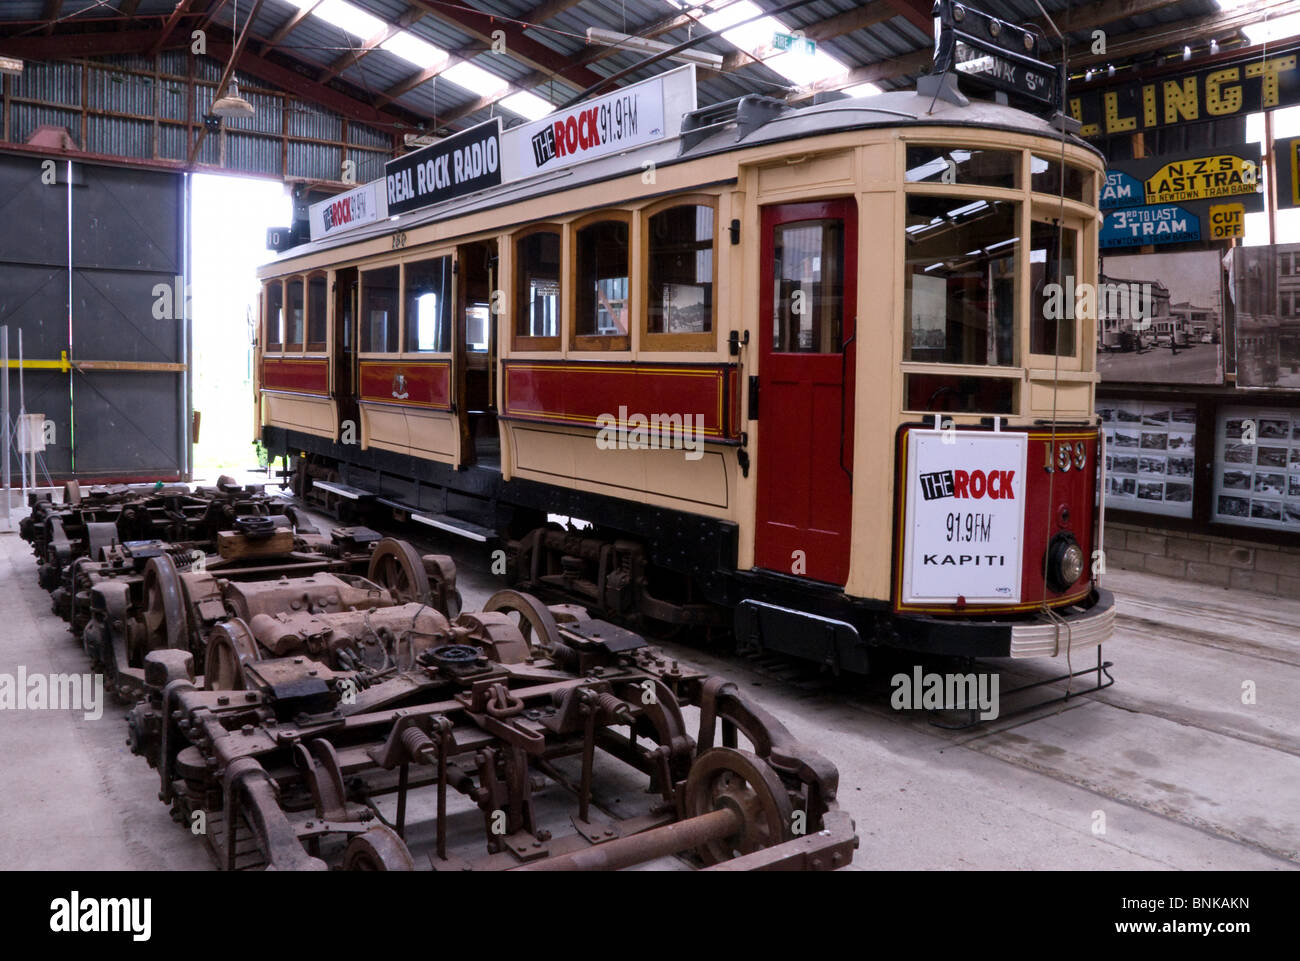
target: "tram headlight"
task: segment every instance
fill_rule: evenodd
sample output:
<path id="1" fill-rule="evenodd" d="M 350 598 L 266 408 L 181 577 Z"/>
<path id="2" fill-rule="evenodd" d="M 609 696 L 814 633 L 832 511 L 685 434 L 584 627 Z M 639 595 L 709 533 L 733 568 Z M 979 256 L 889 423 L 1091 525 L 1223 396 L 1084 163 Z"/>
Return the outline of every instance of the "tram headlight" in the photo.
<path id="1" fill-rule="evenodd" d="M 1067 590 L 1077 582 L 1084 572 L 1085 562 L 1084 553 L 1072 535 L 1067 533 L 1058 535 L 1052 541 L 1048 551 L 1046 569 L 1048 585 L 1054 590 L 1060 592 Z"/>

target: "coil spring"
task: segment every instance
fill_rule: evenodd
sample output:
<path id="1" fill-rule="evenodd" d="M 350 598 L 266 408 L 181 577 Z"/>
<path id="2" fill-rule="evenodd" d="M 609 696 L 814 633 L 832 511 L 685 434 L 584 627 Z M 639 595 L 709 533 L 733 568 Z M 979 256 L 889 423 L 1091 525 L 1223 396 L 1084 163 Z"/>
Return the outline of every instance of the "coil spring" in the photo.
<path id="1" fill-rule="evenodd" d="M 401 735 L 401 742 L 411 758 L 422 759 L 429 755 L 436 753 L 436 746 L 434 741 L 426 734 L 418 728 L 413 726 L 405 728 Z"/>
<path id="2" fill-rule="evenodd" d="M 626 702 L 610 693 L 602 692 L 597 695 L 596 702 L 599 709 L 609 716 L 626 720 L 630 719 L 630 707 Z"/>

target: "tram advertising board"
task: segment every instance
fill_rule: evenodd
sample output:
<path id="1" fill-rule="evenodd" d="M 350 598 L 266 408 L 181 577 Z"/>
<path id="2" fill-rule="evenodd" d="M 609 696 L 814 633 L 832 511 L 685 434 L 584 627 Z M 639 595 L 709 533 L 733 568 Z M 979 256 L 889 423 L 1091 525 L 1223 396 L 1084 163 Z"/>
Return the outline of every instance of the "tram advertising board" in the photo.
<path id="1" fill-rule="evenodd" d="M 388 162 L 385 166 L 385 188 L 389 214 L 400 214 L 470 194 L 502 183 L 500 119 L 494 119 Z"/>
<path id="2" fill-rule="evenodd" d="M 314 241 L 333 236 L 366 224 L 377 222 L 388 214 L 381 182 L 373 181 L 313 205 L 309 209 L 310 239 Z"/>
<path id="3" fill-rule="evenodd" d="M 663 83 L 659 77 L 649 81 L 620 89 L 612 94 L 592 99 L 566 110 L 554 112 L 541 120 L 510 130 L 511 155 L 507 161 L 518 168 L 511 179 L 547 172 L 658 141 L 666 136 Z"/>
<path id="4" fill-rule="evenodd" d="M 901 598 L 903 604 L 956 603 L 959 598 L 970 604 L 1014 604 L 1021 601 L 1027 434 L 1008 432 L 911 429 L 907 430 Z"/>

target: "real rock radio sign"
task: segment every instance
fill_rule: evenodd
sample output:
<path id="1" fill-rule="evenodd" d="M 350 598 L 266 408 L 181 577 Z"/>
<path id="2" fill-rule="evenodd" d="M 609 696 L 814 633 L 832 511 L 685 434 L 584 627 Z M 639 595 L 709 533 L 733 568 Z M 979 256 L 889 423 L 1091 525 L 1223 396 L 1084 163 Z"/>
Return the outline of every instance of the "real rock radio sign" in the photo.
<path id="1" fill-rule="evenodd" d="M 499 185 L 502 181 L 499 119 L 495 119 L 387 163 L 385 167 L 385 184 L 389 214 L 400 214 Z"/>

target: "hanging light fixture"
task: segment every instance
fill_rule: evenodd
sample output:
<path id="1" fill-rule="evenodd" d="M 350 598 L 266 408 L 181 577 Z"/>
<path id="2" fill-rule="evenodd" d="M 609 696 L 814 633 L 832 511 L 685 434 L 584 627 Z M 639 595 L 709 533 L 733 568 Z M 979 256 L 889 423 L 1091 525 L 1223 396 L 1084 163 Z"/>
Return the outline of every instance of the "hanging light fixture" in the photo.
<path id="1" fill-rule="evenodd" d="M 241 96 L 239 92 L 237 81 L 232 78 L 229 92 L 214 102 L 211 109 L 213 115 L 228 119 L 234 119 L 250 117 L 255 114 L 255 109 L 252 104 Z M 237 33 L 237 16 L 238 2 L 235 0 L 232 21 L 232 33 Z M 231 51 L 231 60 L 228 70 L 233 75 L 233 64 L 235 52 L 239 45 L 237 40 Z M 247 30 L 252 24 L 246 24 Z"/>

